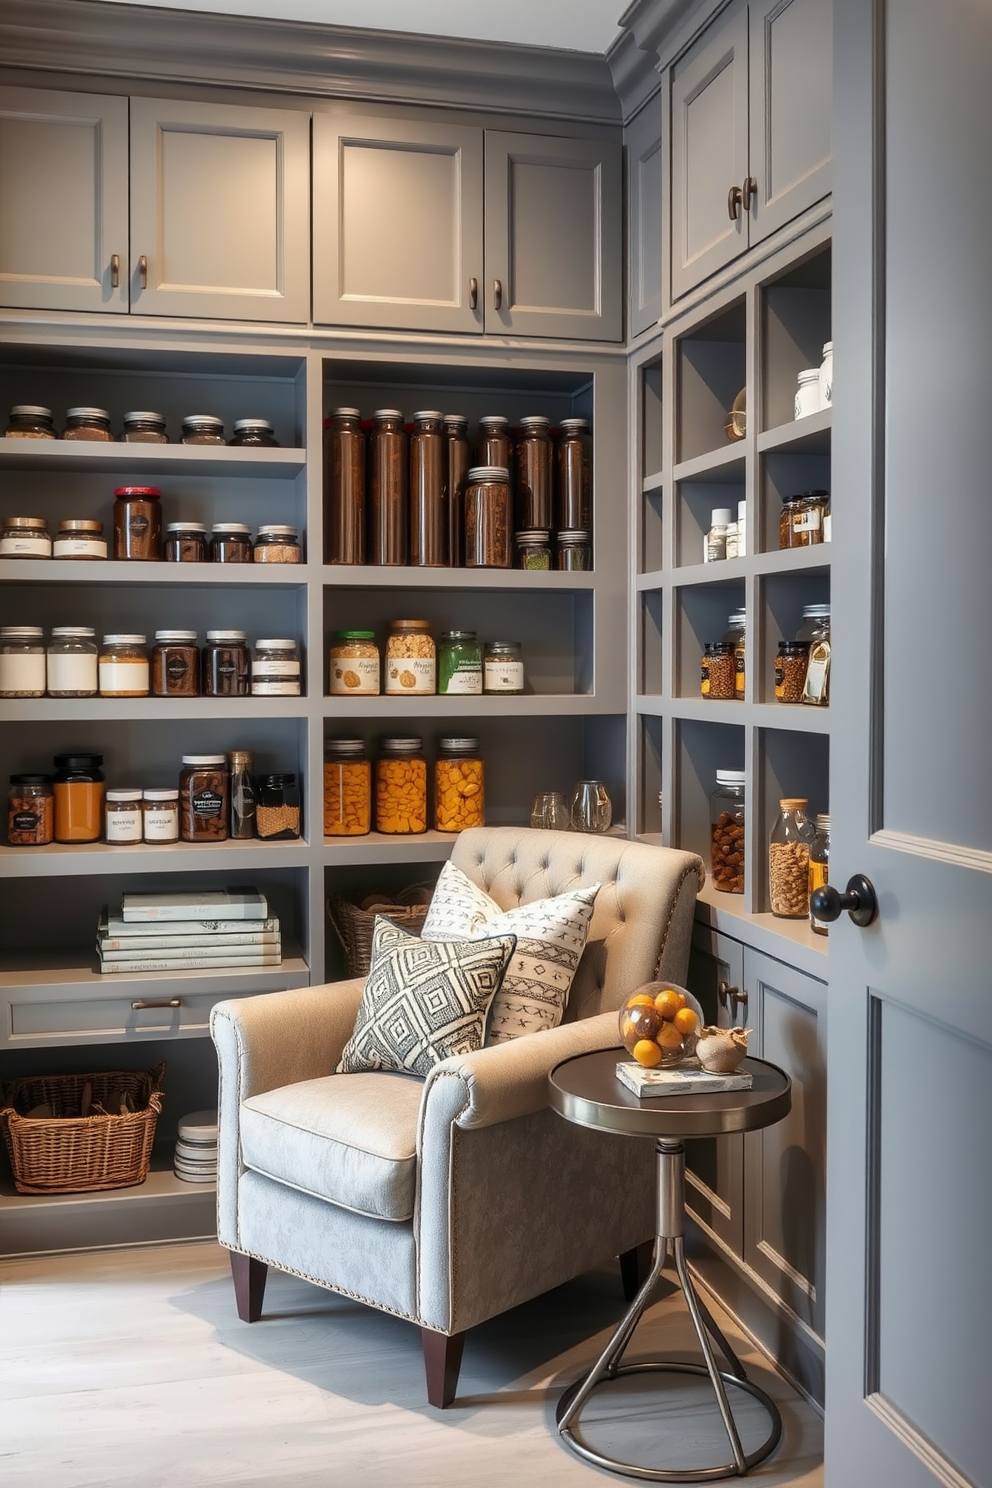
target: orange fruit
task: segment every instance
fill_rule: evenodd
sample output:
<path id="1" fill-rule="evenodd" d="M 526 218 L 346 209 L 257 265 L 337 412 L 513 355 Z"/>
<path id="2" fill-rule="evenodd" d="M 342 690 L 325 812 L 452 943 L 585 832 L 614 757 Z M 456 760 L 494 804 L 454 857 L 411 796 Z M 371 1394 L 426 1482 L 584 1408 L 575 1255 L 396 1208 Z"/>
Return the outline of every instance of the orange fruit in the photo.
<path id="1" fill-rule="evenodd" d="M 669 1052 L 680 1050 L 682 1046 L 682 1036 L 674 1023 L 665 1021 L 662 1024 L 655 1037 L 657 1043 L 661 1049 Z"/>
<path id="2" fill-rule="evenodd" d="M 657 1043 L 649 1039 L 642 1039 L 635 1043 L 631 1051 L 636 1061 L 643 1066 L 650 1068 L 658 1065 L 662 1058 L 662 1052 Z"/>
<path id="3" fill-rule="evenodd" d="M 648 994 L 641 993 L 630 996 L 625 1005 L 626 1008 L 632 1008 L 636 1006 L 654 1006 L 654 999 Z"/>
<path id="4" fill-rule="evenodd" d="M 678 995 L 680 1008 L 685 1008 L 687 1005 L 687 998 L 685 993 L 679 991 Z"/>
<path id="5" fill-rule="evenodd" d="M 665 989 L 654 998 L 654 1006 L 664 1019 L 671 1021 L 679 1010 L 680 1006 L 678 993 L 671 989 Z"/>
<path id="6" fill-rule="evenodd" d="M 683 1007 L 676 1014 L 673 1020 L 674 1026 L 681 1034 L 686 1035 L 696 1032 L 699 1020 L 695 1012 L 687 1007 Z"/>

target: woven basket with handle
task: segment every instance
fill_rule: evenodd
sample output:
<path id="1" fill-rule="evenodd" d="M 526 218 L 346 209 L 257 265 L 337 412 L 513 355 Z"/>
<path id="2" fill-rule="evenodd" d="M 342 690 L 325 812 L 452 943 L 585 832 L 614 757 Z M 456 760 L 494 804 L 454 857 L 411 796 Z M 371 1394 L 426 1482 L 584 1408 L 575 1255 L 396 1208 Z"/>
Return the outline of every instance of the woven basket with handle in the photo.
<path id="1" fill-rule="evenodd" d="M 332 893 L 327 900 L 328 915 L 344 949 L 349 977 L 365 977 L 369 970 L 374 922 L 377 915 L 384 916 L 413 934 L 419 934 L 425 921 L 433 889 L 431 884 L 417 884 L 393 893 L 369 894 L 358 904 L 339 893 Z"/>

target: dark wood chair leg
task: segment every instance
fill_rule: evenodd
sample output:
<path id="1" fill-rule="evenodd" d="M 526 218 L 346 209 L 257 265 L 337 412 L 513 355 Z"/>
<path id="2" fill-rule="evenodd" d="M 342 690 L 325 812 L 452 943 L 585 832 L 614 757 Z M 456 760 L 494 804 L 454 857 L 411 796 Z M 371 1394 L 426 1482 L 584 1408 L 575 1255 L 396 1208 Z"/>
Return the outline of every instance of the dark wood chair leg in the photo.
<path id="1" fill-rule="evenodd" d="M 426 1376 L 428 1403 L 436 1408 L 443 1409 L 450 1405 L 455 1397 L 465 1338 L 465 1332 L 448 1335 L 426 1328 L 422 1328 L 422 1344 Z"/>
<path id="2" fill-rule="evenodd" d="M 248 1323 L 257 1322 L 261 1317 L 264 1292 L 268 1268 L 267 1264 L 255 1258 L 232 1250 L 229 1254 L 235 1292 L 237 1312 L 240 1319 Z"/>
<path id="3" fill-rule="evenodd" d="M 649 1240 L 619 1255 L 621 1276 L 625 1301 L 632 1302 L 649 1274 L 653 1256 L 654 1242 Z"/>

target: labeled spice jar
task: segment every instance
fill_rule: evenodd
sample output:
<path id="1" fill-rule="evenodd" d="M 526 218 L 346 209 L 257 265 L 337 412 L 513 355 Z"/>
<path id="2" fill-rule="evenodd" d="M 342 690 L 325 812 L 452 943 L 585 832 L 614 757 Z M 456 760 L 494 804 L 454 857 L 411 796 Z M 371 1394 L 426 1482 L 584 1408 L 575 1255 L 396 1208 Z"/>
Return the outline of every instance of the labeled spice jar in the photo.
<path id="1" fill-rule="evenodd" d="M 105 840 L 112 845 L 132 845 L 141 844 L 143 836 L 142 793 L 141 789 L 112 789 L 105 792 Z"/>
<path id="2" fill-rule="evenodd" d="M 468 420 L 464 415 L 449 414 L 443 419 L 445 440 L 445 500 L 448 524 L 448 564 L 453 567 L 462 566 L 464 561 L 464 495 L 470 463 L 470 448 L 467 433 Z"/>
<path id="3" fill-rule="evenodd" d="M 329 691 L 332 696 L 374 696 L 380 694 L 380 657 L 373 630 L 342 630 L 337 632 L 329 649 Z"/>
<path id="4" fill-rule="evenodd" d="M 809 654 L 802 698 L 803 703 L 818 706 L 828 706 L 831 653 L 831 643 L 830 604 L 815 604 L 803 607 L 803 618 L 796 639 L 809 641 Z"/>
<path id="5" fill-rule="evenodd" d="M 243 418 L 235 421 L 233 428 L 233 436 L 229 442 L 231 447 L 261 447 L 274 448 L 279 447 L 279 442 L 275 437 L 272 422 L 261 418 Z"/>
<path id="6" fill-rule="evenodd" d="M 520 419 L 520 431 L 515 447 L 515 525 L 519 530 L 551 529 L 553 523 L 552 482 L 553 452 L 549 430 L 550 420 L 542 415 L 530 415 Z"/>
<path id="7" fill-rule="evenodd" d="M 108 544 L 103 535 L 103 522 L 86 519 L 67 519 L 61 521 L 52 546 L 52 556 L 57 559 L 82 560 L 106 560 L 108 556 Z"/>
<path id="8" fill-rule="evenodd" d="M 77 407 L 67 409 L 66 422 L 62 436 L 63 440 L 75 440 L 97 442 L 113 442 L 114 437 L 110 424 L 109 411 L 97 408 Z"/>
<path id="9" fill-rule="evenodd" d="M 148 696 L 150 689 L 150 669 L 145 636 L 140 634 L 112 634 L 104 636 L 98 659 L 99 692 L 101 696 L 124 698 Z"/>
<path id="10" fill-rule="evenodd" d="M 398 566 L 407 564 L 409 528 L 407 500 L 408 486 L 408 444 L 401 411 L 393 409 L 376 410 L 369 444 L 370 492 L 369 563 L 383 566 Z"/>
<path id="11" fill-rule="evenodd" d="M 414 414 L 414 426 L 409 443 L 409 503 L 410 525 L 409 559 L 411 566 L 444 567 L 448 560 L 448 529 L 446 505 L 446 453 L 441 412 L 437 411 L 422 411 Z"/>
<path id="12" fill-rule="evenodd" d="M 466 567 L 510 568 L 512 564 L 509 474 L 507 469 L 497 466 L 477 466 L 469 469 L 464 502 L 464 561 Z"/>
<path id="13" fill-rule="evenodd" d="M 592 560 L 590 542 L 590 531 L 575 529 L 559 531 L 557 535 L 557 569 L 565 571 L 589 571 L 592 566 Z"/>
<path id="14" fill-rule="evenodd" d="M 365 437 L 361 428 L 359 409 L 341 406 L 333 411 L 325 426 L 325 481 L 328 529 L 328 562 L 337 565 L 357 565 L 365 562 L 366 497 L 365 492 Z"/>
<path id="15" fill-rule="evenodd" d="M 815 890 L 827 886 L 829 875 L 829 864 L 831 819 L 828 814 L 816 814 L 815 819 L 815 835 L 810 845 L 808 872 L 808 891 L 811 898 Z M 829 929 L 827 922 L 817 918 L 810 907 L 810 924 L 813 932 L 822 935 L 828 935 Z"/>
<path id="16" fill-rule="evenodd" d="M 5 438 L 34 439 L 46 439 L 51 440 L 57 438 L 52 411 L 45 407 L 33 405 L 14 405 L 9 411 L 9 419 L 5 432 Z"/>
<path id="17" fill-rule="evenodd" d="M 564 530 L 587 530 L 591 528 L 591 494 L 592 442 L 587 418 L 574 417 L 561 420 L 557 459 L 558 475 L 558 507 L 557 526 Z"/>
<path id="18" fill-rule="evenodd" d="M 201 563 L 207 560 L 207 544 L 206 525 L 201 523 L 182 521 L 167 524 L 164 551 L 165 560 L 171 562 L 188 562 Z"/>
<path id="19" fill-rule="evenodd" d="M 160 561 L 162 557 L 162 521 L 159 489 L 148 486 L 123 486 L 115 489 L 114 516 L 114 558 L 118 560 L 145 561 Z"/>
<path id="20" fill-rule="evenodd" d="M 58 843 L 85 843 L 98 841 L 103 827 L 104 777 L 102 772 L 103 758 L 101 754 L 67 753 L 54 755 L 55 772 L 53 783 L 55 803 L 54 836 Z"/>
<path id="21" fill-rule="evenodd" d="M 481 695 L 483 690 L 482 665 L 482 653 L 476 632 L 459 630 L 442 633 L 438 657 L 438 693 L 444 695 Z"/>
<path id="22" fill-rule="evenodd" d="M 397 835 L 420 834 L 427 829 L 427 774 L 421 738 L 414 736 L 394 737 L 382 739 L 380 757 L 376 760 L 375 777 L 375 827 L 378 832 Z"/>
<path id="23" fill-rule="evenodd" d="M 435 763 L 435 827 L 437 831 L 455 832 L 485 824 L 484 770 L 477 739 L 468 737 L 451 737 L 438 740 L 438 756 Z"/>
<path id="24" fill-rule="evenodd" d="M 143 791 L 141 804 L 143 841 L 150 844 L 179 842 L 179 789 L 152 788 Z"/>
<path id="25" fill-rule="evenodd" d="M 258 838 L 264 840 L 286 840 L 299 838 L 301 834 L 301 809 L 300 794 L 296 773 L 270 773 L 259 776 L 257 784 L 256 829 Z"/>
<path id="26" fill-rule="evenodd" d="M 253 559 L 253 549 L 249 527 L 244 523 L 215 523 L 212 528 L 210 537 L 209 554 L 210 560 L 217 563 L 238 564 L 250 564 Z"/>
<path id="27" fill-rule="evenodd" d="M 43 774 L 15 774 L 10 776 L 10 789 L 7 802 L 7 840 L 13 846 L 47 845 L 54 840 L 54 796 L 50 776 Z"/>
<path id="28" fill-rule="evenodd" d="M 48 531 L 47 520 L 43 518 L 10 516 L 3 519 L 0 529 L 0 557 L 13 558 L 48 558 L 52 556 L 52 541 Z"/>
<path id="29" fill-rule="evenodd" d="M 198 697 L 200 690 L 200 656 L 196 632 L 192 630 L 158 630 L 155 635 L 151 656 L 151 685 L 153 695 L 161 697 Z"/>
<path id="30" fill-rule="evenodd" d="M 88 627 L 53 627 L 47 651 L 46 663 L 48 695 L 54 697 L 90 697 L 98 694 L 98 650 L 93 629 Z"/>
<path id="31" fill-rule="evenodd" d="M 783 497 L 783 507 L 780 515 L 779 546 L 786 549 L 799 548 L 822 543 L 824 539 L 823 528 L 823 513 L 829 502 L 829 493 L 824 490 L 813 490 Z"/>
<path id="32" fill-rule="evenodd" d="M 392 622 L 385 650 L 385 692 L 387 696 L 408 696 L 432 694 L 436 692 L 436 647 L 430 632 L 430 621 L 420 619 L 401 619 Z"/>
<path id="33" fill-rule="evenodd" d="M 267 524 L 259 526 L 252 561 L 259 563 L 298 564 L 302 562 L 302 554 L 297 529 L 291 525 L 279 524 Z"/>
<path id="34" fill-rule="evenodd" d="M 225 446 L 225 439 L 223 421 L 215 416 L 198 414 L 184 417 L 181 429 L 181 443 L 185 445 L 210 446 Z"/>
<path id="35" fill-rule="evenodd" d="M 809 654 L 809 643 L 804 641 L 790 641 L 780 640 L 775 661 L 774 694 L 777 701 L 784 703 L 794 704 L 802 702 Z"/>
<path id="36" fill-rule="evenodd" d="M 745 822 L 745 772 L 741 770 L 718 770 L 716 772 L 716 785 L 710 797 L 711 876 L 714 887 L 723 892 L 744 894 L 744 886 L 746 853 Z"/>
<path id="37" fill-rule="evenodd" d="M 234 630 L 213 630 L 206 633 L 206 641 L 201 660 L 201 692 L 206 697 L 242 697 L 250 694 L 250 656 L 245 632 Z"/>
<path id="38" fill-rule="evenodd" d="M 806 918 L 808 914 L 808 872 L 810 845 L 814 835 L 814 829 L 806 814 L 807 798 L 781 798 L 779 802 L 779 815 L 771 833 L 769 849 L 769 891 L 771 912 L 778 917 L 793 918 Z"/>
<path id="39" fill-rule="evenodd" d="M 323 774 L 323 827 L 325 836 L 346 836 L 367 835 L 371 829 L 371 766 L 367 756 L 364 740 L 356 737 L 328 739 L 325 743 Z"/>
<path id="40" fill-rule="evenodd" d="M 229 769 L 230 837 L 234 840 L 246 840 L 254 838 L 256 834 L 257 793 L 253 777 L 253 754 L 249 751 L 230 751 L 226 757 Z"/>
<path id="41" fill-rule="evenodd" d="M 552 555 L 550 531 L 538 530 L 523 530 L 516 533 L 515 541 L 517 550 L 517 565 L 520 569 L 536 571 L 550 571 L 552 564 Z"/>
<path id="42" fill-rule="evenodd" d="M 731 508 L 718 508 L 711 511 L 710 527 L 704 536 L 702 562 L 707 563 L 726 560 L 727 555 L 727 530 L 732 518 Z"/>
<path id="43" fill-rule="evenodd" d="M 166 420 L 164 416 L 152 411 L 131 411 L 123 415 L 123 430 L 120 438 L 121 442 L 156 444 L 165 444 L 169 442 L 166 430 Z"/>
<path id="44" fill-rule="evenodd" d="M 229 779 L 225 755 L 183 755 L 179 786 L 180 833 L 183 840 L 189 842 L 219 842 L 227 840 L 229 831 L 228 822 Z"/>
<path id="45" fill-rule="evenodd" d="M 701 666 L 701 696 L 713 700 L 733 700 L 735 695 L 736 662 L 735 655 L 735 647 L 731 642 L 705 643 Z"/>
<path id="46" fill-rule="evenodd" d="M 0 628 L 0 697 L 13 698 L 43 697 L 46 689 L 46 656 L 42 627 L 8 626 Z"/>
<path id="47" fill-rule="evenodd" d="M 301 692 L 301 664 L 296 641 L 290 638 L 284 639 L 260 639 L 255 642 L 251 668 L 251 691 L 253 696 L 299 696 Z"/>
<path id="48" fill-rule="evenodd" d="M 491 641 L 486 643 L 483 658 L 483 690 L 485 694 L 506 695 L 523 695 L 525 682 L 524 667 L 521 652 L 521 643 L 517 641 Z"/>
<path id="49" fill-rule="evenodd" d="M 734 689 L 735 700 L 744 701 L 746 674 L 745 665 L 746 619 L 746 610 L 740 609 L 732 612 L 728 617 L 728 628 L 723 638 L 723 642 L 734 647 L 735 674 Z"/>

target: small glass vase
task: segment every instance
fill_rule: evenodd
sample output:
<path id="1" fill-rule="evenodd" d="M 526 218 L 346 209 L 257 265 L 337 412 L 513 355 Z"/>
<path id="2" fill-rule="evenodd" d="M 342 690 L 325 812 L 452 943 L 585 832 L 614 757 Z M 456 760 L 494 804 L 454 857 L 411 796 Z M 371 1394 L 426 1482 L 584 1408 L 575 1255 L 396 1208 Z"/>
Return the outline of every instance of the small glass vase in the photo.
<path id="1" fill-rule="evenodd" d="M 612 805 L 604 784 L 598 781 L 581 781 L 576 785 L 571 804 L 570 816 L 572 829 L 576 831 L 595 833 L 607 832 L 612 820 Z"/>
<path id="2" fill-rule="evenodd" d="M 570 825 L 569 810 L 561 793 L 549 792 L 535 796 L 530 813 L 530 826 L 534 828 L 554 830 L 568 830 Z"/>

